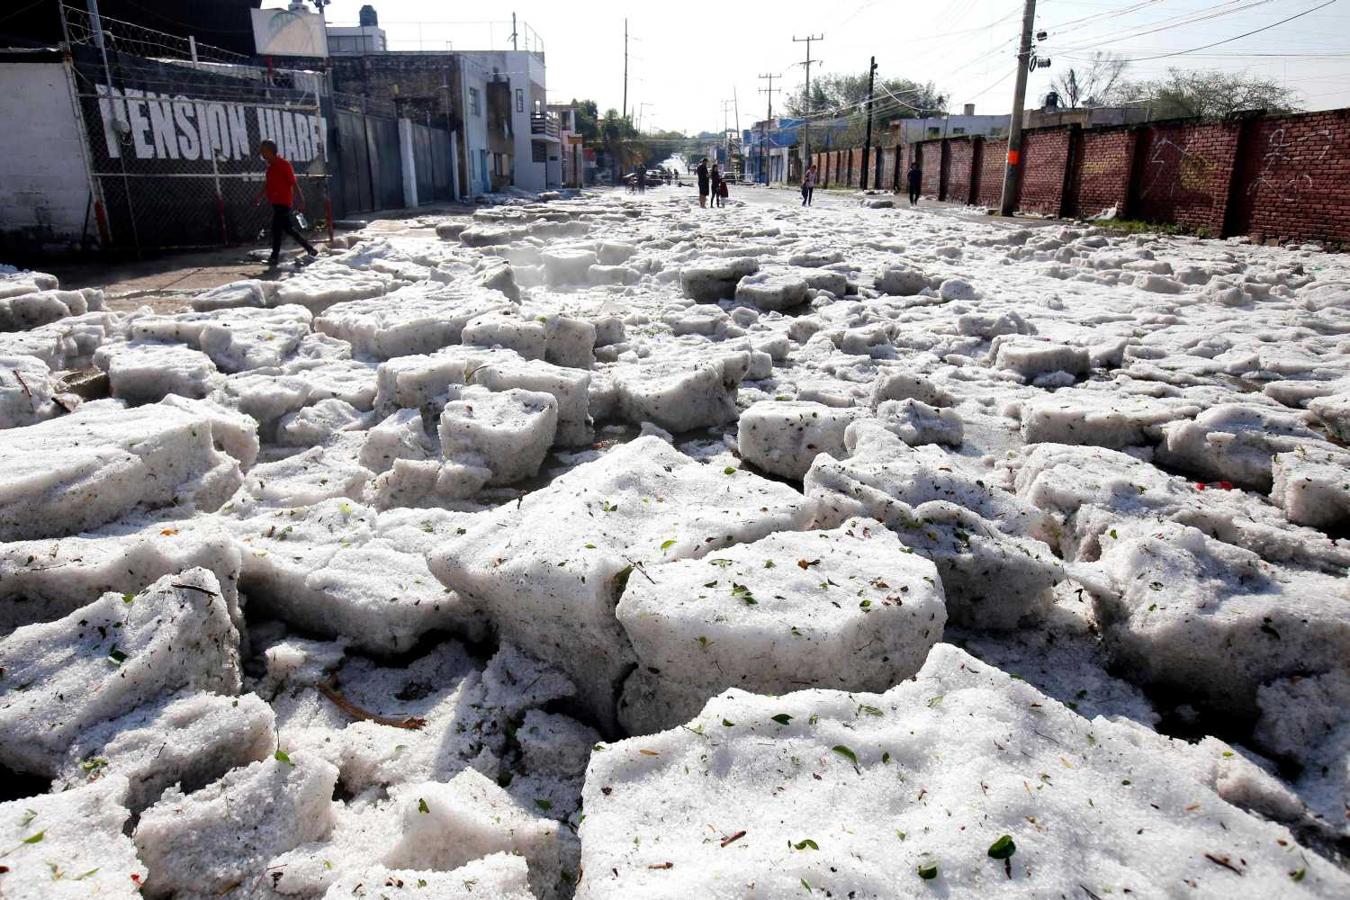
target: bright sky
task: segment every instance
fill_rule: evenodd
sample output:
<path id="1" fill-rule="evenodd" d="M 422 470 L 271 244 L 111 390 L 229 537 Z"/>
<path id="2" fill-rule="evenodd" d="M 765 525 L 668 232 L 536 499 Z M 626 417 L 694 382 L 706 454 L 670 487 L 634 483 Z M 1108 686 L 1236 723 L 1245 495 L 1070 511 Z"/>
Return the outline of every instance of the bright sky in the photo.
<path id="1" fill-rule="evenodd" d="M 372 0 L 393 49 L 502 49 L 508 44 L 511 10 L 544 41 L 550 99 L 593 98 L 605 109 L 622 103 L 624 16 L 629 16 L 629 107 L 644 129 L 669 128 L 692 132 L 737 126 L 746 128 L 766 113 L 765 74 L 775 74 L 774 86 L 800 91 L 806 45 L 791 38 L 823 34 L 824 41 L 812 44 L 813 72 L 865 72 L 870 54 L 877 55 L 879 75 L 935 82 L 955 110 L 972 101 L 978 113 L 1004 113 L 1010 109 L 1023 0 L 836 0 L 787 0 L 751 5 L 693 4 L 636 4 L 596 0 L 586 3 L 532 0 L 491 5 L 496 22 L 472 18 L 479 6 L 426 0 Z M 1038 103 L 1054 75 L 1100 48 L 1134 59 L 1128 77 L 1145 78 L 1163 74 L 1169 66 L 1246 71 L 1277 79 L 1298 91 L 1306 109 L 1350 107 L 1350 0 L 1042 0 L 1038 0 L 1036 27 L 1049 33 L 1037 52 L 1052 59 L 1052 68 L 1035 71 L 1029 83 L 1028 103 Z M 355 24 L 362 0 L 335 0 L 326 12 L 330 25 Z M 1312 12 L 1253 35 L 1205 49 L 1163 58 L 1146 58 L 1192 50 L 1269 26 L 1308 10 Z M 284 6 L 283 0 L 266 0 L 264 6 Z"/>

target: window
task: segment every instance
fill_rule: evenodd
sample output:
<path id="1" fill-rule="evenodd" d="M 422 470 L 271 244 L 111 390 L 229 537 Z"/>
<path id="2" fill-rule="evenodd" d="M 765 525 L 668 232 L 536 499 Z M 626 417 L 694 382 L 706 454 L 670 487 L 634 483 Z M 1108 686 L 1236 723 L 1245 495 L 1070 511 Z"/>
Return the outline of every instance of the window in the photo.
<path id="1" fill-rule="evenodd" d="M 482 116 L 482 110 L 479 90 L 475 88 L 469 88 L 469 99 L 470 113 L 475 116 Z"/>
<path id="2" fill-rule="evenodd" d="M 522 113 L 525 111 L 525 105 L 523 89 L 516 89 L 515 93 L 516 107 L 516 113 Z"/>
<path id="3" fill-rule="evenodd" d="M 931 138 L 941 137 L 941 129 L 938 127 L 927 127 L 927 136 Z"/>
<path id="4" fill-rule="evenodd" d="M 542 163 L 546 162 L 547 147 L 545 143 L 540 141 L 532 141 L 532 162 L 537 163 Z"/>
<path id="5" fill-rule="evenodd" d="M 951 131 L 951 135 L 957 136 L 966 134 L 966 129 L 962 127 L 954 127 Z"/>

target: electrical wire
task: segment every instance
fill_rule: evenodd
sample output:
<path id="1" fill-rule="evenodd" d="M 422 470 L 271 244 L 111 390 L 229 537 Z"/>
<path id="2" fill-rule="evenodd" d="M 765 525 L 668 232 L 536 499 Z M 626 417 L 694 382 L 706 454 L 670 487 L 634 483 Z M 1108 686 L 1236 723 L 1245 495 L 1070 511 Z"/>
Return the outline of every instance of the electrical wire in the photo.
<path id="1" fill-rule="evenodd" d="M 1327 0 L 1313 7 L 1270 24 L 1235 36 L 1190 49 L 1148 56 L 1130 58 L 1123 60 L 1127 62 L 1139 62 L 1160 59 L 1171 58 L 1192 53 L 1233 42 L 1274 28 L 1305 16 L 1334 4 L 1338 0 Z"/>

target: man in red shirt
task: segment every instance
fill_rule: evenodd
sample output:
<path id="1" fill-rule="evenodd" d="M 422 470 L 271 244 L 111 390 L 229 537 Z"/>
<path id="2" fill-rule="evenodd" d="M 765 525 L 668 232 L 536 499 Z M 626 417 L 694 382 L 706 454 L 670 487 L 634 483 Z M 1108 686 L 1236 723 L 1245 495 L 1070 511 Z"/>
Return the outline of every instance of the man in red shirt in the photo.
<path id="1" fill-rule="evenodd" d="M 296 228 L 292 214 L 292 203 L 298 198 L 298 208 L 304 210 L 304 199 L 291 164 L 278 154 L 275 142 L 271 140 L 263 140 L 260 145 L 260 153 L 267 166 L 264 187 L 254 202 L 255 207 L 265 198 L 272 207 L 273 217 L 271 232 L 272 240 L 272 251 L 268 266 L 275 267 L 278 263 L 283 232 L 292 235 L 312 259 L 317 253 L 315 247 L 306 241 Z"/>

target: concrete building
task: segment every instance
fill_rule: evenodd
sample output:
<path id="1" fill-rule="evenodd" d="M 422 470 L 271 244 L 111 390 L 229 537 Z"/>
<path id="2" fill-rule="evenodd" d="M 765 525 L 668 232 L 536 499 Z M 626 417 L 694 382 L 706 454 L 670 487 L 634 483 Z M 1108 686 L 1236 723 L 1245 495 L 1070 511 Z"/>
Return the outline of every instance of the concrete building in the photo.
<path id="1" fill-rule="evenodd" d="M 460 197 L 514 187 L 535 192 L 562 185 L 561 139 L 557 114 L 548 110 L 544 54 L 527 51 L 388 51 L 380 53 L 335 56 L 330 60 L 334 90 L 394 104 L 400 117 L 445 124 L 459 136 L 453 155 L 463 176 Z"/>
<path id="2" fill-rule="evenodd" d="M 388 48 L 387 38 L 384 30 L 379 27 L 377 12 L 371 5 L 364 5 L 359 12 L 359 25 L 354 27 L 348 26 L 326 26 L 328 52 L 330 56 L 343 55 L 355 55 L 386 52 Z"/>
<path id="3" fill-rule="evenodd" d="M 458 59 L 464 91 L 464 108 L 471 114 L 476 93 L 485 99 L 484 110 L 486 134 L 489 145 L 474 148 L 489 153 L 492 179 L 497 188 L 511 186 L 531 191 L 539 191 L 562 185 L 561 142 L 558 115 L 547 110 L 544 54 L 527 51 L 469 51 L 450 54 Z"/>
<path id="4" fill-rule="evenodd" d="M 560 183 L 562 187 L 581 188 L 585 183 L 584 139 L 577 126 L 575 107 L 568 105 L 548 105 L 547 111 L 557 117 L 560 143 Z"/>
<path id="5" fill-rule="evenodd" d="M 901 140 L 905 143 L 914 143 L 926 140 L 966 136 L 1007 137 L 1010 115 L 976 115 L 974 104 L 966 104 L 961 114 L 897 120 L 901 126 Z"/>

